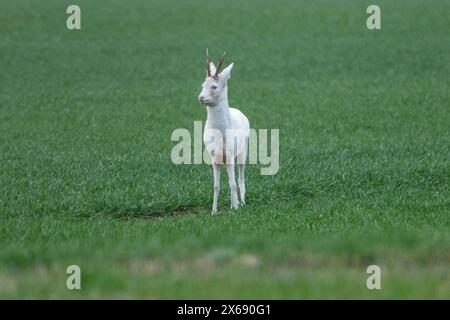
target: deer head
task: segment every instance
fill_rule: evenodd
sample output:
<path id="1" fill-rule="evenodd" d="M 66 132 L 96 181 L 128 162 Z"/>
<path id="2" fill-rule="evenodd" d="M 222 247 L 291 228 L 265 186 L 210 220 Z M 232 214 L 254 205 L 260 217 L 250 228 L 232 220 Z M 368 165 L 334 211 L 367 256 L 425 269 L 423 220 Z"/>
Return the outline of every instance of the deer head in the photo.
<path id="1" fill-rule="evenodd" d="M 223 64 L 224 60 L 225 52 L 219 60 L 219 65 L 218 63 L 217 69 L 214 64 L 210 59 L 208 53 L 208 49 L 206 49 L 206 68 L 207 74 L 205 80 L 202 85 L 202 90 L 198 97 L 198 101 L 203 104 L 209 106 L 216 106 L 222 103 L 227 103 L 227 82 L 230 77 L 232 68 L 233 68 L 233 63 L 229 64 L 221 73 L 220 70 Z"/>

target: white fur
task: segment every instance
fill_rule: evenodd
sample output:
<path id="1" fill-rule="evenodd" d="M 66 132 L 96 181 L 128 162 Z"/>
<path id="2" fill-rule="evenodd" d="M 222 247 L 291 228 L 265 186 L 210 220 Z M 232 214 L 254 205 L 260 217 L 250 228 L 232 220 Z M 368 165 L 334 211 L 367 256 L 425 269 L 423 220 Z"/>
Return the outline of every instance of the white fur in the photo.
<path id="1" fill-rule="evenodd" d="M 217 79 L 207 76 L 202 86 L 202 90 L 198 98 L 201 103 L 207 106 L 207 118 L 203 137 L 206 149 L 212 157 L 212 161 L 214 180 L 214 195 L 212 213 L 217 213 L 217 201 L 220 188 L 220 174 L 221 166 L 225 163 L 228 176 L 231 194 L 231 208 L 237 209 L 239 205 L 234 170 L 235 162 L 239 167 L 239 181 L 240 200 L 242 204 L 245 204 L 245 178 L 244 174 L 248 143 L 249 131 L 249 122 L 246 116 L 240 111 L 234 108 L 230 108 L 228 104 L 227 87 L 227 82 L 230 77 L 233 64 L 231 64 L 219 74 Z M 215 73 L 216 69 L 212 61 L 210 64 L 211 74 Z M 222 139 L 216 139 L 218 131 L 221 135 Z"/>

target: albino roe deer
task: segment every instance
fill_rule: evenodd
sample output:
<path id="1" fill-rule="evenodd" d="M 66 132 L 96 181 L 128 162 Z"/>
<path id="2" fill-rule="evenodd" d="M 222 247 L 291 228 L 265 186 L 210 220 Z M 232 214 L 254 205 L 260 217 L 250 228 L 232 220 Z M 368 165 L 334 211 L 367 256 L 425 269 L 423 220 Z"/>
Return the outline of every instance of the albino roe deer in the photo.
<path id="1" fill-rule="evenodd" d="M 208 53 L 208 49 L 206 49 L 206 59 L 207 75 L 205 80 L 202 85 L 202 90 L 198 97 L 198 101 L 207 107 L 207 118 L 203 138 L 206 149 L 212 158 L 212 162 L 214 181 L 214 192 L 212 214 L 217 213 L 217 206 L 218 196 L 220 189 L 220 176 L 221 166 L 225 164 L 227 171 L 229 181 L 231 196 L 231 208 L 237 209 L 239 205 L 234 169 L 235 162 L 239 168 L 239 187 L 241 204 L 245 204 L 245 179 L 244 172 L 247 153 L 249 132 L 249 122 L 246 116 L 242 112 L 237 109 L 229 107 L 227 92 L 227 82 L 230 77 L 233 63 L 220 72 L 224 59 L 225 52 L 221 57 L 217 69 L 210 59 Z"/>

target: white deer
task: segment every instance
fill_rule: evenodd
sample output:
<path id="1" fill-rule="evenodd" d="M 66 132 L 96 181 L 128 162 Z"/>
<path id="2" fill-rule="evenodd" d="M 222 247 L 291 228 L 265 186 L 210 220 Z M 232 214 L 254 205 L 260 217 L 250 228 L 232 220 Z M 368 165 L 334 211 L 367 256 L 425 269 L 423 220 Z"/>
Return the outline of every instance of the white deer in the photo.
<path id="1" fill-rule="evenodd" d="M 225 163 L 229 181 L 231 196 L 231 208 L 237 209 L 239 205 L 234 169 L 235 162 L 239 168 L 239 187 L 241 204 L 245 204 L 245 179 L 244 172 L 247 153 L 249 132 L 249 122 L 246 116 L 242 112 L 237 109 L 229 107 L 227 92 L 227 82 L 230 77 L 233 63 L 229 65 L 221 72 L 220 72 L 224 59 L 225 52 L 221 57 L 217 68 L 210 60 L 208 53 L 208 49 L 206 49 L 206 55 L 207 75 L 198 98 L 199 102 L 207 106 L 207 118 L 203 138 L 206 149 L 211 156 L 214 180 L 214 192 L 212 212 L 213 214 L 217 213 L 217 204 L 220 187 L 220 176 L 221 166 Z"/>

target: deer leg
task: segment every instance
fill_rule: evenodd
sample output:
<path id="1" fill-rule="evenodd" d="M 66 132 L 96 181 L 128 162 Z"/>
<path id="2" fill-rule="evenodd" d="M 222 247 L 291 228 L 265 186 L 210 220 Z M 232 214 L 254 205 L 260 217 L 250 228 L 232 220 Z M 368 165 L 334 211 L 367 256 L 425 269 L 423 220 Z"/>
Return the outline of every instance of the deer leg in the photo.
<path id="1" fill-rule="evenodd" d="M 238 181 L 239 185 L 240 197 L 241 204 L 244 205 L 245 203 L 245 194 L 246 190 L 245 187 L 245 177 L 244 172 L 245 168 L 245 164 L 238 164 L 239 172 L 239 176 Z"/>
<path id="2" fill-rule="evenodd" d="M 239 182 L 240 198 L 241 204 L 244 205 L 245 203 L 245 195 L 246 191 L 245 184 L 245 173 L 244 175 L 245 169 L 246 155 L 248 148 L 248 137 L 244 137 L 244 150 L 238 155 L 237 160 L 238 167 L 239 173 L 238 184 Z"/>
<path id="3" fill-rule="evenodd" d="M 234 163 L 229 164 L 227 163 L 226 165 L 229 181 L 231 197 L 231 208 L 233 209 L 237 209 L 239 205 L 239 202 L 237 192 L 237 187 L 235 179 L 234 168 Z"/>
<path id="4" fill-rule="evenodd" d="M 212 214 L 218 213 L 217 212 L 217 207 L 218 197 L 220 189 L 220 176 L 221 166 L 222 165 L 213 163 L 213 167 L 214 185 L 214 194 L 213 203 Z"/>

